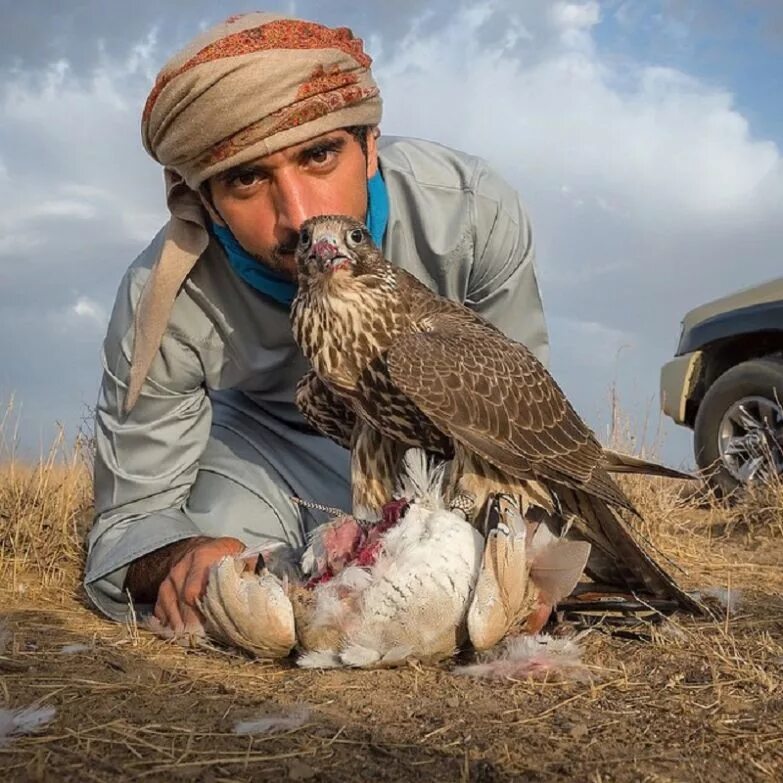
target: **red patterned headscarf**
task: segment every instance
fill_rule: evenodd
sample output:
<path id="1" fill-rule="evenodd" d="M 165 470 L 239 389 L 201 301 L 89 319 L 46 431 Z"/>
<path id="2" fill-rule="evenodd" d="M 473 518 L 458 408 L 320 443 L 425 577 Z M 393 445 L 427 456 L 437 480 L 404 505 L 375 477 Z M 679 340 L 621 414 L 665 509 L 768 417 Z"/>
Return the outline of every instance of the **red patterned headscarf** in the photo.
<path id="1" fill-rule="evenodd" d="M 133 355 L 125 404 L 126 412 L 135 404 L 166 327 L 175 296 L 209 240 L 203 210 L 196 190 L 205 180 L 221 171 L 339 128 L 357 125 L 377 126 L 381 117 L 381 100 L 370 70 L 371 58 L 364 52 L 362 42 L 346 28 L 333 28 L 273 14 L 255 13 L 231 18 L 203 34 L 175 56 L 161 70 L 144 107 L 141 129 L 145 149 L 165 167 L 168 206 L 171 214 L 162 253 L 145 286 L 136 315 Z"/>

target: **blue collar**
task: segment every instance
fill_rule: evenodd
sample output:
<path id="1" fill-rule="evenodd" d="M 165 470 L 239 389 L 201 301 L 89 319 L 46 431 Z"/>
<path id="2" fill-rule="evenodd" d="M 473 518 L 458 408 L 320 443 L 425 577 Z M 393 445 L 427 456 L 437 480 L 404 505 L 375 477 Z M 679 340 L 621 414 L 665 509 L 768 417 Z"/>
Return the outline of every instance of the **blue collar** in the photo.
<path id="1" fill-rule="evenodd" d="M 246 283 L 261 293 L 290 308 L 297 292 L 297 284 L 273 271 L 245 251 L 228 227 L 212 223 L 212 231 L 223 249 L 232 268 Z M 381 246 L 389 217 L 389 204 L 388 193 L 380 170 L 368 182 L 368 206 L 366 218 L 366 224 L 376 245 Z"/>
<path id="2" fill-rule="evenodd" d="M 368 182 L 368 206 L 366 218 L 366 224 L 375 244 L 380 248 L 382 244 L 389 217 L 389 201 L 387 189 L 379 168 L 375 175 Z"/>

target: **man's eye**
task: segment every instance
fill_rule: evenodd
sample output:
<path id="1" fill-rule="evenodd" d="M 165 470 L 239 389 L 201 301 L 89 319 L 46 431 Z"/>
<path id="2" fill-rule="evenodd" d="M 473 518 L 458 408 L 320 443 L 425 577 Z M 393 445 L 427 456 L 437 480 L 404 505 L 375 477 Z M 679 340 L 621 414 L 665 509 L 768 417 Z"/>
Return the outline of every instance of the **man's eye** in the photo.
<path id="1" fill-rule="evenodd" d="M 230 181 L 230 184 L 235 187 L 246 188 L 257 184 L 261 181 L 261 177 L 258 172 L 247 171 L 236 174 Z"/>
<path id="2" fill-rule="evenodd" d="M 335 154 L 336 154 L 334 150 L 323 148 L 311 150 L 310 157 L 310 161 L 318 165 L 322 165 L 330 162 Z"/>

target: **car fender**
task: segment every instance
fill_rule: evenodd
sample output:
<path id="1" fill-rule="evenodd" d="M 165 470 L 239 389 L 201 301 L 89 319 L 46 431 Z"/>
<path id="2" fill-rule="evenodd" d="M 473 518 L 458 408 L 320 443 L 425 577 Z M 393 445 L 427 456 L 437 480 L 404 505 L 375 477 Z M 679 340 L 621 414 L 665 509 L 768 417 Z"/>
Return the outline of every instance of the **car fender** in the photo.
<path id="1" fill-rule="evenodd" d="M 660 395 L 662 411 L 678 424 L 686 424 L 686 410 L 688 401 L 692 398 L 696 386 L 701 376 L 703 361 L 703 352 L 698 350 L 682 356 L 678 356 L 663 366 L 660 378 Z"/>
<path id="2" fill-rule="evenodd" d="M 753 305 L 714 315 L 683 330 L 677 352 L 677 356 L 683 356 L 706 348 L 722 340 L 763 332 L 783 332 L 783 301 L 772 301 Z"/>

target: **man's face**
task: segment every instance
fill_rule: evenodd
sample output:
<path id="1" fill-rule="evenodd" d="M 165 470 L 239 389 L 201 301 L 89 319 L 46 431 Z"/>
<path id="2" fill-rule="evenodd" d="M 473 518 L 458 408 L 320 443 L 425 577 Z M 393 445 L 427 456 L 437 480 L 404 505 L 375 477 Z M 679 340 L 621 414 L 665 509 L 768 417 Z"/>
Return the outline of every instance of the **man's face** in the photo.
<path id="1" fill-rule="evenodd" d="M 276 271 L 292 279 L 296 278 L 296 262 L 294 256 L 300 226 L 307 219 L 322 214 L 343 214 L 364 222 L 367 208 L 367 180 L 377 172 L 377 150 L 373 134 L 369 133 L 366 158 L 357 139 L 346 130 L 336 130 L 278 152 L 238 166 L 211 178 L 209 182 L 212 202 L 219 215 L 246 251 Z"/>

